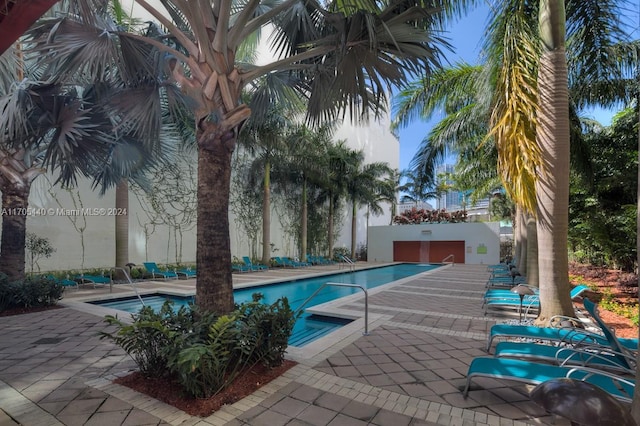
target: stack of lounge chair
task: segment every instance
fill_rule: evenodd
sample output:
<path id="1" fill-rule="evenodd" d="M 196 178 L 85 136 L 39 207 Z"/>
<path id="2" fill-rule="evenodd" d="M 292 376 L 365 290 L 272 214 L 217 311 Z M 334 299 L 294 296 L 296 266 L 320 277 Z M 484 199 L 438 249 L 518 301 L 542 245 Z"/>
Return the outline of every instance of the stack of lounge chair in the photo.
<path id="1" fill-rule="evenodd" d="M 574 326 L 581 323 L 579 319 L 559 317 L 555 323 L 558 327 L 542 327 L 502 324 L 494 325 L 491 329 L 487 344 L 487 352 L 491 349 L 494 340 L 500 338 L 520 338 L 527 341 L 504 341 L 496 344 L 494 357 L 476 357 L 468 368 L 466 385 L 462 393 L 466 397 L 475 378 L 484 377 L 513 380 L 530 384 L 539 384 L 552 379 L 567 377 L 586 381 L 599 387 L 621 401 L 630 402 L 633 396 L 635 381 L 637 339 L 619 339 L 600 318 L 595 304 L 588 299 L 583 299 L 585 308 L 599 328 L 600 333 L 596 333 Z"/>

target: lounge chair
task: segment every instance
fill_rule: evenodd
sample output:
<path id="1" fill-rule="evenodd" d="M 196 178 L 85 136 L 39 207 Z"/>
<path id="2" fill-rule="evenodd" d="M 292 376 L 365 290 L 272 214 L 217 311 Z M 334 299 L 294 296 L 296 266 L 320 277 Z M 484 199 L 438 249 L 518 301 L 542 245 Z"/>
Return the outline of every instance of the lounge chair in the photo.
<path id="1" fill-rule="evenodd" d="M 251 270 L 249 267 L 243 264 L 231 264 L 232 272 L 237 272 L 241 273 L 250 272 Z"/>
<path id="2" fill-rule="evenodd" d="M 267 270 L 269 269 L 267 265 L 253 263 L 251 259 L 247 256 L 243 256 L 243 260 L 245 264 L 250 270 L 255 271 Z"/>
<path id="3" fill-rule="evenodd" d="M 284 267 L 299 268 L 305 266 L 302 263 L 294 261 L 291 259 L 287 257 L 274 257 L 274 258 L 278 264 L 284 266 Z"/>
<path id="4" fill-rule="evenodd" d="M 501 357 L 549 363 L 561 366 L 580 366 L 615 371 L 634 375 L 635 369 L 635 357 L 624 353 L 615 352 L 612 348 L 600 345 L 578 346 L 554 346 L 535 343 L 517 342 L 499 342 L 495 349 L 495 357 Z"/>
<path id="5" fill-rule="evenodd" d="M 519 295 L 510 290 L 512 288 L 490 288 L 485 291 L 483 296 L 484 300 L 496 299 L 501 298 L 515 298 L 519 299 Z M 539 289 L 528 284 L 524 283 L 520 283 L 519 285 L 528 287 L 532 290 L 533 294 L 539 294 Z"/>
<path id="6" fill-rule="evenodd" d="M 195 269 L 187 268 L 182 268 L 184 269 L 175 270 L 175 272 L 178 276 L 180 279 L 180 277 L 184 277 L 185 279 L 197 277 L 197 273 Z"/>
<path id="7" fill-rule="evenodd" d="M 491 327 L 486 348 L 488 353 L 495 338 L 517 338 L 534 339 L 538 341 L 561 342 L 573 345 L 590 345 L 597 344 L 607 346 L 609 343 L 605 336 L 593 333 L 583 329 L 572 326 L 548 327 L 542 327 L 522 325 L 500 324 L 496 324 Z M 619 338 L 618 340 L 626 349 L 635 350 L 638 348 L 638 339 L 625 339 Z M 562 324 L 579 323 L 580 319 L 559 317 L 556 320 Z"/>
<path id="8" fill-rule="evenodd" d="M 505 288 L 512 287 L 518 284 L 526 283 L 527 280 L 526 277 L 518 275 L 519 276 L 490 277 L 485 285 L 486 288 L 498 287 Z"/>
<path id="9" fill-rule="evenodd" d="M 98 285 L 102 285 L 111 284 L 112 282 L 110 277 L 106 277 L 102 275 L 81 274 L 74 277 L 74 281 L 75 281 L 80 285 L 92 284 L 94 288 Z"/>
<path id="10" fill-rule="evenodd" d="M 78 282 L 70 279 L 58 278 L 52 275 L 46 275 L 48 276 L 44 276 L 44 278 L 52 281 L 58 284 L 63 286 L 65 289 L 69 287 L 75 287 L 77 290 L 79 287 Z"/>
<path id="11" fill-rule="evenodd" d="M 477 377 L 486 377 L 511 380 L 531 384 L 538 384 L 556 378 L 568 377 L 586 381 L 600 387 L 619 400 L 631 403 L 635 382 L 632 377 L 615 375 L 605 371 L 581 367 L 566 367 L 505 358 L 483 357 L 473 359 L 468 369 L 466 385 L 463 391 L 463 397 L 467 396 L 473 379 Z"/>
<path id="12" fill-rule="evenodd" d="M 293 265 L 295 267 L 306 267 L 311 266 L 311 264 L 307 262 L 304 262 L 289 258 L 290 257 L 282 257 L 282 260 L 287 264 Z"/>
<path id="13" fill-rule="evenodd" d="M 510 308 L 519 309 L 521 305 L 519 296 L 512 292 L 513 297 L 494 297 L 487 300 L 485 297 L 484 308 L 486 313 L 489 308 L 507 309 Z M 538 293 L 533 295 L 525 296 L 522 305 L 523 309 L 526 308 L 526 312 L 532 309 L 538 309 L 540 305 L 539 297 Z M 571 299 L 578 297 L 585 291 L 589 290 L 589 287 L 582 285 L 571 288 L 570 295 Z"/>
<path id="14" fill-rule="evenodd" d="M 155 262 L 144 262 L 143 264 L 147 271 L 151 274 L 153 279 L 157 278 L 170 279 L 178 279 L 178 274 L 175 272 L 167 270 L 161 270 Z"/>

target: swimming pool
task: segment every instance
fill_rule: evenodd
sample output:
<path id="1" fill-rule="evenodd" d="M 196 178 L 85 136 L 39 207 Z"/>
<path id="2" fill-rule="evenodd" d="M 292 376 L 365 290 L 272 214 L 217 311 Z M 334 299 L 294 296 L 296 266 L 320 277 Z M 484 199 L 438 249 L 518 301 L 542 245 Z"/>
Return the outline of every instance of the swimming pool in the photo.
<path id="1" fill-rule="evenodd" d="M 357 284 L 370 289 L 404 278 L 434 269 L 441 265 L 423 264 L 398 264 L 350 272 L 345 272 L 317 277 L 292 280 L 278 283 L 261 285 L 234 290 L 234 298 L 236 302 L 241 303 L 251 300 L 253 293 L 260 292 L 264 297 L 263 301 L 270 304 L 282 297 L 287 297 L 292 310 L 298 310 L 307 299 L 325 283 L 330 282 Z M 340 327 L 345 324 L 345 320 L 333 318 L 324 318 L 304 313 L 296 323 L 289 344 L 296 346 L 302 346 Z M 327 286 L 323 289 L 310 301 L 305 305 L 305 309 L 314 306 L 350 295 L 362 291 L 356 288 Z M 143 306 L 137 297 L 130 298 L 91 302 L 98 305 L 133 313 L 138 312 Z M 158 308 L 168 299 L 174 301 L 176 307 L 193 303 L 193 296 L 171 296 L 163 294 L 143 296 L 146 305 Z"/>

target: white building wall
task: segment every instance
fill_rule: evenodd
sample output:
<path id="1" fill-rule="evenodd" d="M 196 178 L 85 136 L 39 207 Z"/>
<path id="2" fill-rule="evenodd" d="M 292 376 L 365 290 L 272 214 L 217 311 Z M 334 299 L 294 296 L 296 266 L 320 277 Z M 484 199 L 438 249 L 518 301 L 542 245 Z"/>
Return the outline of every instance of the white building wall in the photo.
<path id="1" fill-rule="evenodd" d="M 369 227 L 369 249 L 368 253 L 370 261 L 393 261 L 393 241 L 465 241 L 465 264 L 498 264 L 500 257 L 500 240 L 499 236 L 500 222 L 485 222 L 480 223 L 432 224 L 381 226 Z"/>
<path id="2" fill-rule="evenodd" d="M 88 182 L 80 181 L 78 189 L 68 192 L 58 187 L 50 192 L 51 180 L 41 176 L 34 183 L 34 188 L 30 197 L 30 205 L 45 214 L 29 216 L 27 223 L 27 231 L 50 240 L 56 251 L 49 259 L 40 259 L 39 264 L 43 271 L 50 270 L 100 268 L 109 269 L 115 262 L 115 220 L 112 209 L 115 205 L 115 190 L 111 190 L 101 197 L 91 189 Z M 139 264 L 146 260 L 162 263 L 172 263 L 176 261 L 176 251 L 175 240 L 168 226 L 157 225 L 150 236 L 145 237 L 145 223 L 148 230 L 148 219 L 135 194 L 130 191 L 129 204 L 129 253 L 131 262 Z M 366 125 L 356 125 L 345 122 L 336 133 L 335 140 L 345 139 L 350 148 L 364 151 L 366 162 L 387 162 L 392 169 L 399 168 L 399 140 L 389 131 L 390 119 L 386 116 Z M 378 216 L 371 215 L 368 219 L 364 208 L 358 211 L 357 222 L 357 244 L 367 244 L 367 226 L 385 225 L 390 223 L 390 206 L 386 206 L 384 215 Z M 295 244 L 281 229 L 275 210 L 272 214 L 271 240 L 279 249 L 278 255 L 294 255 L 298 252 Z M 230 212 L 230 238 L 232 255 L 241 256 L 250 254 L 250 244 L 243 231 L 235 226 L 235 219 Z M 335 247 L 351 247 L 351 227 L 350 206 L 346 206 L 343 217 L 337 219 L 343 222 L 341 234 L 335 243 Z M 194 262 L 196 242 L 195 228 L 183 234 L 182 251 L 182 263 Z M 154 19 L 137 5 L 132 6 L 128 1 L 123 4 L 132 16 L 138 16 L 148 20 Z M 97 214 L 93 216 L 82 215 L 74 216 L 70 213 L 78 208 L 97 209 Z M 259 62 L 266 62 L 275 59 L 265 50 Z M 263 36 L 263 49 L 269 37 Z M 159 2 L 151 1 L 154 6 L 158 6 Z"/>

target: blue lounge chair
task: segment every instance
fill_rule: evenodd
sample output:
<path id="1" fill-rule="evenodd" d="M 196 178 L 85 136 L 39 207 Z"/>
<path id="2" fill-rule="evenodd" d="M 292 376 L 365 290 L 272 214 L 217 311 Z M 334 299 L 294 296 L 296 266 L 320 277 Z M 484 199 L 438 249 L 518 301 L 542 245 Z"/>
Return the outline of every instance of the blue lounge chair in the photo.
<path id="1" fill-rule="evenodd" d="M 43 277 L 45 278 L 63 286 L 65 289 L 69 287 L 75 287 L 77 290 L 79 287 L 78 282 L 70 279 L 64 279 L 58 278 L 52 275 L 48 275 Z"/>
<path id="2" fill-rule="evenodd" d="M 512 308 L 519 309 L 520 305 L 520 299 L 518 295 L 514 293 L 511 293 L 512 296 L 497 297 L 493 297 L 487 300 L 486 297 L 484 302 L 485 314 L 489 308 L 497 308 L 501 309 L 508 308 Z M 531 309 L 538 309 L 540 305 L 539 296 L 538 294 L 527 296 L 524 297 L 522 306 L 526 309 L 527 313 Z M 571 299 L 578 297 L 585 291 L 589 290 L 589 287 L 582 285 L 571 288 L 570 295 Z"/>
<path id="3" fill-rule="evenodd" d="M 178 274 L 175 272 L 167 270 L 161 270 L 155 262 L 144 262 L 143 264 L 146 269 L 152 276 L 152 278 L 174 279 L 178 279 Z"/>
<path id="4" fill-rule="evenodd" d="M 513 359 L 488 357 L 477 357 L 471 362 L 467 374 L 467 381 L 462 396 L 467 397 L 473 379 L 477 377 L 487 377 L 499 379 L 504 379 L 532 384 L 538 384 L 556 378 L 568 377 L 586 381 L 600 387 L 621 401 L 628 402 L 632 400 L 635 382 L 631 376 L 619 376 L 600 370 L 578 367 L 572 368 Z"/>
<path id="5" fill-rule="evenodd" d="M 597 344 L 607 346 L 609 343 L 605 336 L 593 333 L 586 330 L 569 326 L 553 327 L 542 327 L 522 325 L 496 324 L 491 327 L 486 348 L 488 353 L 495 338 L 521 338 L 534 339 L 542 341 L 557 342 L 562 342 L 574 345 L 590 345 Z M 638 339 L 625 339 L 619 338 L 618 340 L 626 349 L 635 350 L 638 348 Z M 579 322 L 579 319 L 567 318 L 559 318 L 559 321 L 568 322 Z"/>
<path id="6" fill-rule="evenodd" d="M 282 257 L 282 260 L 287 264 L 291 264 L 295 266 L 293 267 L 306 267 L 311 266 L 311 264 L 307 262 L 300 261 L 286 257 Z"/>
<path id="7" fill-rule="evenodd" d="M 507 288 L 512 287 L 518 284 L 526 283 L 527 280 L 526 277 L 517 275 L 513 277 L 509 276 L 499 277 L 493 277 L 489 278 L 485 286 L 485 287 L 489 288 L 498 287 L 503 288 Z"/>
<path id="8" fill-rule="evenodd" d="M 485 292 L 483 296 L 483 306 L 488 300 L 495 299 L 519 299 L 519 295 L 511 290 L 512 286 L 511 288 L 488 288 Z M 531 286 L 525 283 L 519 283 L 518 286 L 525 286 L 530 288 L 533 295 L 539 294 L 539 288 Z"/>
<path id="9" fill-rule="evenodd" d="M 102 285 L 111 284 L 112 282 L 110 277 L 106 277 L 102 275 L 81 274 L 74 277 L 74 281 L 78 282 L 78 285 L 82 285 L 91 284 L 94 288 L 98 285 Z"/>
<path id="10" fill-rule="evenodd" d="M 186 279 L 190 278 L 194 278 L 198 275 L 195 269 L 187 268 L 182 268 L 184 269 L 175 270 L 175 272 L 178 276 L 179 277 L 183 277 Z"/>
<path id="11" fill-rule="evenodd" d="M 294 261 L 287 257 L 274 257 L 275 260 L 278 265 L 282 265 L 284 267 L 299 268 L 305 266 L 299 262 Z"/>
<path id="12" fill-rule="evenodd" d="M 516 342 L 499 342 L 495 349 L 495 356 L 540 362 L 544 362 L 562 366 L 580 366 L 615 371 L 634 375 L 635 369 L 635 360 L 633 356 L 615 352 L 612 348 L 600 345 L 580 346 L 576 347 L 568 346 L 555 346 L 536 343 Z"/>
<path id="13" fill-rule="evenodd" d="M 247 256 L 243 256 L 243 260 L 246 266 L 252 271 L 261 271 L 270 269 L 266 266 L 266 265 L 253 263 L 251 259 Z"/>
<path id="14" fill-rule="evenodd" d="M 241 273 L 250 272 L 251 270 L 250 268 L 245 265 L 237 264 L 232 264 L 231 266 L 232 272 L 237 272 Z"/>

